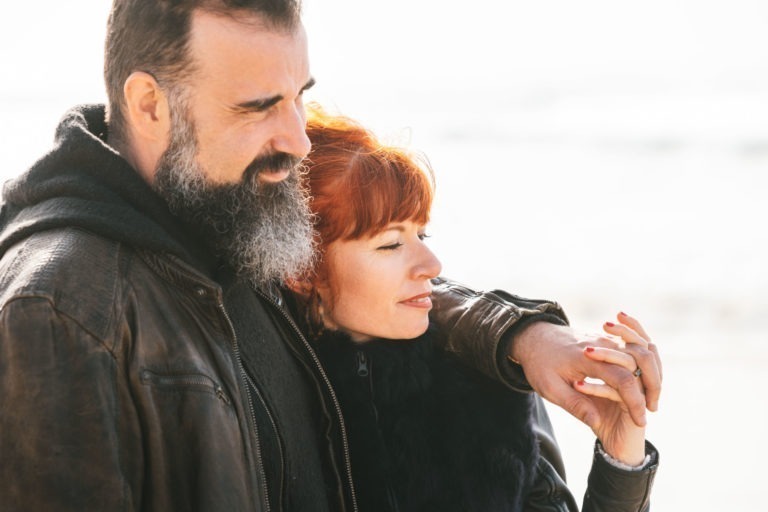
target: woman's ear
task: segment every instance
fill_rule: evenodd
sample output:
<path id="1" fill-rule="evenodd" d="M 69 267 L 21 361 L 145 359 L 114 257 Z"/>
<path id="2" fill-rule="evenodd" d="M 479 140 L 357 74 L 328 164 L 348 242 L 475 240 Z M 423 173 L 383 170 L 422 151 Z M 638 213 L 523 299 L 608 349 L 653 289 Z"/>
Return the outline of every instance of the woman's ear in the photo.
<path id="1" fill-rule="evenodd" d="M 301 297 L 307 299 L 311 296 L 314 286 L 312 282 L 307 278 L 290 278 L 285 280 L 285 284 L 287 288 Z"/>

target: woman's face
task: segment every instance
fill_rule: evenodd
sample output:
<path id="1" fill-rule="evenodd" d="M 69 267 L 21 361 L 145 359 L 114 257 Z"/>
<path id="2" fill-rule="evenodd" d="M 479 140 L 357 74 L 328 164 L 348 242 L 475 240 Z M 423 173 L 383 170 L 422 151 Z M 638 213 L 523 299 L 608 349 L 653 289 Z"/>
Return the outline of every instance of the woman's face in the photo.
<path id="1" fill-rule="evenodd" d="M 428 327 L 428 313 L 432 306 L 430 298 L 431 288 L 430 279 L 438 276 L 441 271 L 441 264 L 424 242 L 425 226 L 409 221 L 390 224 L 382 231 L 369 238 L 333 242 L 326 248 L 325 261 L 326 279 L 316 287 L 324 307 L 324 319 L 327 327 L 347 332 L 356 342 L 375 337 L 394 339 L 410 339 L 423 334 Z"/>

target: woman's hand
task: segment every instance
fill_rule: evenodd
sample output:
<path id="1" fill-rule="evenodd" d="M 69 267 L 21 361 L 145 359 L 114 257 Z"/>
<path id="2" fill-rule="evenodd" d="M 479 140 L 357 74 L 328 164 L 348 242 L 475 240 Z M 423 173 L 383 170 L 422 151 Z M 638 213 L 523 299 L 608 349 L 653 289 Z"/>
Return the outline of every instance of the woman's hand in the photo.
<path id="1" fill-rule="evenodd" d="M 579 380 L 574 386 L 576 390 L 593 397 L 599 410 L 601 421 L 592 428 L 606 452 L 615 459 L 633 467 L 641 464 L 645 456 L 645 428 L 637 426 L 630 416 L 628 409 L 616 390 L 608 385 Z M 622 343 L 617 342 L 616 347 L 585 347 L 584 354 L 592 360 L 621 366 L 636 374 L 635 383 L 639 391 L 644 392 L 643 381 L 638 362 L 641 358 L 646 372 L 653 372 L 650 380 L 661 383 L 661 363 L 655 345 L 651 344 L 650 339 L 638 321 L 621 312 L 617 317 L 619 324 L 606 322 L 603 327 L 607 333 L 621 339 Z"/>

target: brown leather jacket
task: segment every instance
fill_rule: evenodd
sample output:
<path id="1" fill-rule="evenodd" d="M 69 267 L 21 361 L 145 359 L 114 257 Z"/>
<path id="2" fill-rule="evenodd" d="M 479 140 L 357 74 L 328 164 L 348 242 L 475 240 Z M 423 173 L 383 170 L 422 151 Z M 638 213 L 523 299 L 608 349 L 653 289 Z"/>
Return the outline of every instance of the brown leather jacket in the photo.
<path id="1" fill-rule="evenodd" d="M 267 510 L 255 428 L 237 354 L 239 349 L 222 299 L 220 287 L 177 259 L 129 250 L 115 242 L 75 228 L 38 233 L 7 251 L 0 263 L 0 362 L 0 391 L 3 403 L 0 421 L 0 508 L 6 510 Z"/>

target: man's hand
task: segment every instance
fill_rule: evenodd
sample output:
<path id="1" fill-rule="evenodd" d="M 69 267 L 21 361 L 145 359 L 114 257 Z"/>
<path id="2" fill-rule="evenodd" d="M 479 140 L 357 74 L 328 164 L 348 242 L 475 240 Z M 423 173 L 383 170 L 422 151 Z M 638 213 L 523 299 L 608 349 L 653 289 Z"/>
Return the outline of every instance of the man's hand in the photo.
<path id="1" fill-rule="evenodd" d="M 569 327 L 556 325 L 545 322 L 538 322 L 529 326 L 516 336 L 511 344 L 510 357 L 520 363 L 530 384 L 542 397 L 559 406 L 595 430 L 603 423 L 595 398 L 575 391 L 574 385 L 588 377 L 602 380 L 610 387 L 616 390 L 629 411 L 634 422 L 641 427 L 646 425 L 646 407 L 652 411 L 657 410 L 662 378 L 660 360 L 655 345 L 649 343 L 645 345 L 628 345 L 626 351 L 631 354 L 642 372 L 642 389 L 637 384 L 637 377 L 629 370 L 619 365 L 593 360 L 585 356 L 584 351 L 587 346 L 616 348 L 615 342 L 609 339 L 594 336 L 578 335 Z"/>

